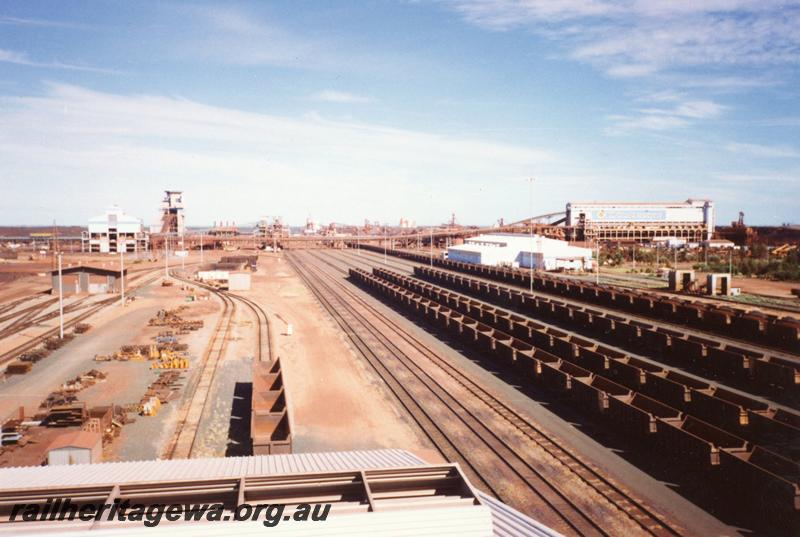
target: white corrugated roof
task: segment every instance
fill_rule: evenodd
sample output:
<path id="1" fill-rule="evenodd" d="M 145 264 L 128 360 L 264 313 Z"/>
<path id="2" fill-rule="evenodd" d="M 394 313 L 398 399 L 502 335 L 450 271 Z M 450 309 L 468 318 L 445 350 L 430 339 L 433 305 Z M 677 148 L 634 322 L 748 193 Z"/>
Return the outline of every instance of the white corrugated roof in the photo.
<path id="1" fill-rule="evenodd" d="M 0 496 L 4 490 L 16 490 L 63 486 L 113 484 L 127 484 L 136 482 L 185 480 L 222 477 L 242 477 L 266 475 L 412 467 L 429 465 L 424 461 L 406 450 L 394 449 L 305 453 L 240 457 L 118 462 L 57 466 L 16 467 L 0 469 Z M 479 492 L 480 498 L 492 512 L 493 534 L 497 536 L 556 536 L 561 535 L 507 505 Z M 441 528 L 438 535 L 444 535 Z"/>
<path id="2" fill-rule="evenodd" d="M 116 207 L 109 208 L 104 214 L 93 217 L 89 219 L 89 223 L 108 223 L 109 217 L 112 215 L 116 215 L 117 223 L 134 224 L 141 224 L 141 219 L 126 213 L 121 208 L 114 206 Z"/>
<path id="3" fill-rule="evenodd" d="M 5 489 L 33 488 L 55 486 L 128 483 L 161 480 L 165 481 L 189 479 L 302 473 L 417 466 L 426 463 L 405 450 L 393 449 L 350 451 L 279 455 L 266 455 L 239 457 L 115 462 L 49 467 L 44 466 L 20 467 L 0 469 L 0 493 Z"/>

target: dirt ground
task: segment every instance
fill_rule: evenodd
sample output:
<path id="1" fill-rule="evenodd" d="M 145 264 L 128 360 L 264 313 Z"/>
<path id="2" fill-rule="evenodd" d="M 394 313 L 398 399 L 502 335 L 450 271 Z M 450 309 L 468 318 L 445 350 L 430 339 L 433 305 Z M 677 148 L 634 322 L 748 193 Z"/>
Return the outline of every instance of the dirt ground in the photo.
<path id="1" fill-rule="evenodd" d="M 388 448 L 406 449 L 431 462 L 441 462 L 441 457 L 421 435 L 414 424 L 400 411 L 385 385 L 350 347 L 345 336 L 281 255 L 261 255 L 258 272 L 253 275 L 253 289 L 242 293 L 259 302 L 271 314 L 272 332 L 276 340 L 276 350 L 283 367 L 293 428 L 294 452 Z M 293 326 L 293 335 L 287 336 L 287 323 Z"/>
<path id="2" fill-rule="evenodd" d="M 387 448 L 404 448 L 431 462 L 442 461 L 439 455 L 399 408 L 384 384 L 351 348 L 346 338 L 283 258 L 278 255 L 261 255 L 258 272 L 252 275 L 252 290 L 239 292 L 261 304 L 269 314 L 276 353 L 282 361 L 293 431 L 293 451 L 302 452 Z M 93 328 L 36 364 L 30 374 L 10 377 L 0 388 L 0 416 L 9 416 L 22 404 L 30 416 L 42 400 L 62 383 L 93 368 L 108 373 L 108 379 L 80 392 L 78 399 L 92 405 L 136 403 L 155 376 L 147 361 L 95 362 L 94 355 L 116 352 L 122 344 L 148 344 L 160 329 L 147 327 L 147 322 L 158 310 L 184 304 L 187 293 L 179 285 L 160 287 L 160 280 L 147 287 L 125 309 L 109 306 L 88 320 Z M 249 449 L 249 416 L 255 328 L 255 320 L 250 311 L 240 305 L 234 317 L 233 329 L 224 358 L 220 362 L 199 429 L 198 439 L 193 456 L 246 455 Z M 131 416 L 136 420 L 127 425 L 105 453 L 106 460 L 137 460 L 158 458 L 175 430 L 182 398 L 164 405 L 156 417 Z M 185 376 L 184 385 L 192 380 L 221 310 L 221 303 L 212 296 L 208 301 L 193 302 L 183 317 L 205 319 L 204 328 L 180 339 L 189 344 L 192 366 Z M 36 262 L 17 262 L 14 270 L 25 275 L 0 284 L 0 303 L 13 301 L 32 292 L 49 289 L 48 264 L 47 260 Z M 216 260 L 222 253 L 206 253 L 206 261 Z M 105 257 L 92 263 L 101 265 L 116 262 Z M 149 263 L 136 266 L 136 270 L 158 266 Z M 293 326 L 293 335 L 287 336 L 287 322 Z M 70 263 L 85 263 L 83 259 L 70 259 Z"/>
<path id="3" fill-rule="evenodd" d="M 196 365 L 204 350 L 219 313 L 221 305 L 214 300 L 186 303 L 187 292 L 178 285 L 161 288 L 160 279 L 136 293 L 136 298 L 123 309 L 115 304 L 107 307 L 86 321 L 92 326 L 90 331 L 77 337 L 36 364 L 29 374 L 9 376 L 0 386 L 0 418 L 15 414 L 20 406 L 24 406 L 27 416 L 35 413 L 41 401 L 64 382 L 92 369 L 103 371 L 108 375 L 105 380 L 78 393 L 78 399 L 90 406 L 137 403 L 158 373 L 150 368 L 150 361 L 104 362 L 93 361 L 95 354 L 111 354 L 125 344 L 148 344 L 153 342 L 153 337 L 166 328 L 146 326 L 159 309 L 172 308 L 185 304 L 189 307 L 181 315 L 186 319 L 201 318 L 205 321 L 204 328 L 180 337 L 180 341 L 188 344 L 191 367 L 185 378 L 190 378 L 196 371 Z M 121 435 L 105 450 L 105 460 L 137 460 L 157 458 L 175 428 L 175 409 L 179 403 L 179 399 L 164 405 L 158 416 L 150 417 L 132 416 L 136 422 L 123 426 Z M 111 295 L 97 295 L 101 298 Z"/>
<path id="4" fill-rule="evenodd" d="M 800 282 L 792 282 L 772 281 L 754 278 L 735 277 L 733 280 L 732 286 L 741 288 L 743 293 L 785 298 L 795 298 L 800 304 L 800 299 L 791 294 L 792 289 L 800 289 Z"/>

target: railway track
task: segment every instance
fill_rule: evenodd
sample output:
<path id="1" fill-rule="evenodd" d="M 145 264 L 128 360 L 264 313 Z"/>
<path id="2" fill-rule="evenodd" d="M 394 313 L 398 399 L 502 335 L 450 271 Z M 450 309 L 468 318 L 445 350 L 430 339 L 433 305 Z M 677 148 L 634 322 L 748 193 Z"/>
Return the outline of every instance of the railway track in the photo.
<path id="1" fill-rule="evenodd" d="M 189 458 L 195 446 L 200 422 L 208 404 L 208 395 L 214 380 L 218 364 L 225 352 L 232 325 L 236 306 L 233 300 L 222 292 L 213 291 L 219 297 L 223 304 L 223 310 L 201 361 L 199 374 L 187 389 L 187 396 L 179 411 L 179 417 L 175 432 L 172 439 L 165 450 L 165 456 L 170 459 L 181 458 Z M 181 278 L 176 278 L 184 281 L 189 282 Z"/>
<path id="2" fill-rule="evenodd" d="M 171 273 L 172 277 L 185 283 L 203 288 L 219 297 L 223 305 L 223 310 L 201 361 L 199 377 L 187 387 L 187 395 L 180 409 L 175 433 L 164 451 L 166 458 L 175 459 L 191 457 L 197 442 L 200 423 L 208 408 L 210 391 L 215 379 L 219 363 L 225 355 L 236 309 L 237 302 L 246 306 L 254 315 L 257 322 L 254 361 L 271 360 L 274 356 L 268 316 L 260 305 L 246 297 L 220 290 L 214 287 L 184 278 Z"/>
<path id="3" fill-rule="evenodd" d="M 26 308 L 3 315 L 0 319 L 0 323 L 3 323 L 13 319 L 17 319 L 28 316 L 31 312 L 35 313 L 57 302 L 57 299 L 51 299 L 53 298 L 45 300 L 40 303 L 34 304 Z M 10 311 L 12 310 L 17 306 L 13 306 L 4 311 Z"/>
<path id="4" fill-rule="evenodd" d="M 543 431 L 458 370 L 428 347 L 366 301 L 338 276 L 333 276 L 321 263 L 344 275 L 347 270 L 309 253 L 314 263 L 291 255 L 290 261 L 309 287 L 393 391 L 420 426 L 446 458 L 462 464 L 480 488 L 485 488 L 503 501 L 525 509 L 525 500 L 510 492 L 508 482 L 521 483 L 534 501 L 547 506 L 547 512 L 534 513 L 537 518 L 561 531 L 578 534 L 610 534 L 612 522 L 596 516 L 585 504 L 551 484 L 551 476 L 528 455 L 535 450 L 553 465 L 575 477 L 596 496 L 593 502 L 604 500 L 616 515 L 623 517 L 642 534 L 659 535 L 680 535 L 681 531 L 602 475 L 588 464 L 550 439 Z M 450 415 L 447 421 L 438 420 L 431 405 L 419 404 L 419 400 L 432 399 L 435 405 L 446 408 Z M 411 393 L 404 380 L 414 379 L 417 387 L 423 387 L 423 393 Z M 413 349 L 419 356 L 422 365 L 401 347 Z M 492 459 L 495 472 L 486 472 L 487 463 L 483 458 Z M 388 351 L 382 355 L 374 349 L 377 343 Z M 451 395 L 455 390 L 467 396 L 461 398 Z M 517 435 L 510 435 L 502 429 L 513 429 Z M 377 321 L 370 322 L 361 309 Z M 524 437 L 525 445 L 518 443 L 518 436 Z M 429 366 L 434 366 L 435 373 L 431 374 Z"/>
<path id="5" fill-rule="evenodd" d="M 42 333 L 30 338 L 29 340 L 6 352 L 0 355 L 0 365 L 3 365 L 25 352 L 33 349 L 48 338 L 59 334 L 60 328 L 57 326 Z M 97 302 L 81 313 L 63 322 L 65 331 L 86 320 L 107 306 L 118 303 L 120 299 L 116 295 L 107 299 Z M 158 274 L 148 277 L 149 274 L 156 273 L 160 273 L 161 269 L 152 269 L 143 273 L 135 285 L 129 287 L 128 293 L 132 294 L 137 290 L 150 284 L 157 280 L 160 276 Z M 17 332 L 24 328 L 16 328 Z M 57 313 L 50 318 L 57 317 Z"/>
<path id="6" fill-rule="evenodd" d="M 55 299 L 39 305 L 18 318 L 13 322 L 9 324 L 0 331 L 0 339 L 7 338 L 31 327 L 59 316 L 58 310 L 42 313 L 53 305 L 57 304 L 58 300 Z M 83 297 L 63 307 L 65 315 L 78 311 L 83 308 L 92 306 L 86 303 L 90 297 Z"/>

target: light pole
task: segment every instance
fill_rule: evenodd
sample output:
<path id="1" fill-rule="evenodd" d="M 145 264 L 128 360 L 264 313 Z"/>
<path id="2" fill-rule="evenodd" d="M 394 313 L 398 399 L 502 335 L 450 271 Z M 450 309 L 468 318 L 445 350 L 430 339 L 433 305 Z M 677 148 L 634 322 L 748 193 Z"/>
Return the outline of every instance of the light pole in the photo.
<path id="1" fill-rule="evenodd" d="M 60 336 L 60 340 L 64 338 L 64 329 L 63 306 L 63 294 L 62 271 L 62 255 L 59 251 L 58 256 L 58 279 L 59 301 Z"/>
<path id="2" fill-rule="evenodd" d="M 535 179 L 531 176 L 528 180 L 529 184 L 529 222 L 530 242 L 529 261 L 530 275 L 529 273 L 530 281 L 530 292 L 533 293 L 533 235 L 532 208 L 533 204 L 532 187 L 533 183 Z"/>
<path id="3" fill-rule="evenodd" d="M 384 227 L 384 265 L 388 264 L 387 263 L 387 229 L 385 225 Z"/>
<path id="4" fill-rule="evenodd" d="M 124 250 L 120 250 L 120 277 L 121 299 L 121 306 L 124 307 L 125 305 L 125 289 L 124 284 L 125 286 L 124 275 Z"/>
<path id="5" fill-rule="evenodd" d="M 200 237 L 200 263 L 202 266 L 203 262 L 203 233 L 201 230 Z"/>
<path id="6" fill-rule="evenodd" d="M 433 266 L 433 257 L 434 253 L 433 248 L 433 226 L 431 226 L 430 229 L 430 263 L 431 269 Z"/>
<path id="7" fill-rule="evenodd" d="M 165 237 L 165 243 L 164 247 L 165 255 L 165 277 L 169 278 L 169 266 L 168 262 L 169 252 L 169 237 L 167 234 Z"/>
<path id="8" fill-rule="evenodd" d="M 595 239 L 596 245 L 596 271 L 595 269 L 596 276 L 595 281 L 596 285 L 599 285 L 599 273 L 600 259 L 600 255 L 599 240 Z"/>

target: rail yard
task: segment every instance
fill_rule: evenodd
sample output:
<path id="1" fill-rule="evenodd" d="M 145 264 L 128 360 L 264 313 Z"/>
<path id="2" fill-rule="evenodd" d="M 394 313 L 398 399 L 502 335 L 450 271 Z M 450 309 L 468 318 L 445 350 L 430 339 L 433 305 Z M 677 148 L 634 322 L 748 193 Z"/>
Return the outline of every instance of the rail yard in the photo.
<path id="1" fill-rule="evenodd" d="M 696 291 L 691 270 L 672 264 L 669 277 L 642 285 L 600 272 L 590 248 L 556 245 L 559 253 L 549 254 L 543 239 L 524 252 L 535 232 L 555 243 L 571 233 L 534 218 L 501 230 L 451 227 L 421 232 L 305 233 L 299 237 L 277 225 L 256 228 L 250 237 L 232 231 L 195 233 L 184 228 L 180 193 L 167 191 L 162 232 L 137 236 L 118 252 L 109 252 L 114 239 L 53 237 L 50 267 L 47 253 L 7 262 L 8 274 L 0 294 L 0 410 L 3 416 L 0 468 L 86 463 L 300 454 L 329 451 L 400 448 L 431 465 L 453 463 L 476 490 L 541 524 L 555 535 L 718 535 L 744 531 L 768 534 L 800 531 L 800 323 L 792 309 L 773 301 L 760 308 L 715 294 L 718 275 L 709 276 L 709 292 Z M 477 260 L 488 248 L 496 261 Z"/>
<path id="2" fill-rule="evenodd" d="M 80 269 L 109 263 L 96 253 L 74 254 L 74 271 L 125 279 L 125 293 L 75 293 L 59 299 L 57 283 L 48 291 L 40 275 L 10 282 L 0 312 L 0 340 L 5 380 L 0 395 L 3 423 L 2 466 L 39 465 L 54 457 L 65 436 L 80 431 L 70 450 L 96 442 L 102 447 L 92 462 L 299 453 L 303 451 L 395 447 L 406 449 L 431 463 L 456 462 L 474 487 L 563 535 L 719 535 L 740 527 L 768 533 L 798 527 L 800 437 L 800 324 L 790 313 L 768 308 L 760 310 L 652 289 L 632 289 L 544 272 L 450 261 L 426 247 L 393 249 L 386 243 L 339 238 L 276 251 L 245 249 L 234 255 L 208 245 L 179 261 L 144 256 L 131 270 Z M 247 285 L 238 290 L 222 268 L 247 273 Z"/>

